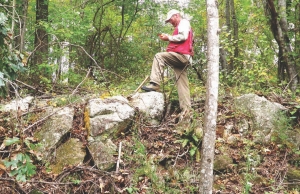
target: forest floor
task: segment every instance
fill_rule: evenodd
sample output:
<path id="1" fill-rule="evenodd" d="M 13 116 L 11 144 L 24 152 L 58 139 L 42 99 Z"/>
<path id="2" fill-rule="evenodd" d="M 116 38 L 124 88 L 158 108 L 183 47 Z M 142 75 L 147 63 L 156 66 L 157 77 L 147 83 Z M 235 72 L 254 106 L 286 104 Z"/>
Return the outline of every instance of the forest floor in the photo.
<path id="1" fill-rule="evenodd" d="M 193 145 L 192 140 L 183 146 L 183 139 L 190 138 L 176 131 L 176 123 L 174 119 L 174 114 L 169 114 L 158 127 L 149 126 L 144 123 L 142 117 L 137 117 L 132 128 L 113 142 L 121 149 L 119 165 L 108 171 L 102 171 L 96 168 L 88 153 L 83 165 L 65 167 L 61 174 L 53 174 L 48 166 L 40 164 L 37 160 L 32 162 L 36 165 L 36 174 L 29 180 L 25 182 L 18 182 L 14 176 L 9 176 L 9 172 L 1 161 L 0 166 L 0 193 L 19 193 L 23 194 L 56 193 L 175 193 L 199 193 L 197 189 L 199 184 L 200 162 L 196 160 L 195 155 L 191 156 L 190 151 Z M 234 144 L 228 144 L 223 138 L 222 130 L 227 122 L 234 123 L 241 118 L 234 114 L 230 98 L 225 98 L 219 103 L 218 112 L 222 119 L 218 119 L 217 132 L 216 155 L 221 154 L 219 147 L 226 147 L 230 154 L 233 164 L 224 170 L 215 172 L 214 189 L 213 194 L 252 193 L 258 194 L 267 193 L 282 194 L 286 193 L 297 194 L 297 189 L 291 189 L 292 184 L 286 182 L 286 174 L 288 166 L 295 156 L 288 148 L 281 148 L 273 142 L 268 145 L 249 145 L 245 139 L 251 141 L 251 136 L 241 138 Z M 83 125 L 83 112 L 77 111 L 75 115 L 73 126 L 70 136 L 78 138 L 85 142 L 85 132 L 81 129 Z M 8 146 L 0 151 L 2 161 L 23 150 L 20 148 Z M 249 153 L 258 153 L 262 159 L 253 168 L 246 165 L 249 159 L 245 153 L 248 149 Z M 0 145 L 4 139 L 11 136 L 10 126 L 1 125 L 0 130 Z M 198 114 L 204 113 L 204 102 L 200 102 L 194 108 Z M 2 122 L 8 117 L 4 113 L 0 113 Z M 196 146 L 201 149 L 201 140 Z M 116 161 L 119 159 L 118 154 L 115 155 Z M 238 131 L 234 132 L 238 137 Z M 78 106 L 76 110 L 81 110 Z"/>

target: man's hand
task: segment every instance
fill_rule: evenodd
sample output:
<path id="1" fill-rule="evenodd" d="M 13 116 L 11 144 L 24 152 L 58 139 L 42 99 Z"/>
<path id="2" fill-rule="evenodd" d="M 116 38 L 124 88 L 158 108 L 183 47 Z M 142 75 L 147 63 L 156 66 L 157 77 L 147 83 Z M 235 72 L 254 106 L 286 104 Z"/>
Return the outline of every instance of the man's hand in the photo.
<path id="1" fill-rule="evenodd" d="M 166 34 L 160 34 L 159 36 L 161 40 L 165 41 L 169 41 L 168 35 Z"/>

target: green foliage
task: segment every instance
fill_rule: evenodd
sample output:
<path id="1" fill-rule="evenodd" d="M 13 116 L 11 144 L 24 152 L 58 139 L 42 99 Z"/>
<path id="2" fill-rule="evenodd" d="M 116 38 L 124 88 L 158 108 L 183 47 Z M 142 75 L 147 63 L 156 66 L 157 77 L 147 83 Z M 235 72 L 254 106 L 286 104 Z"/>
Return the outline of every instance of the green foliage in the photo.
<path id="1" fill-rule="evenodd" d="M 261 158 L 259 154 L 259 153 L 256 152 L 256 150 L 252 150 L 251 147 L 255 144 L 251 141 L 246 140 L 244 141 L 245 147 L 243 154 L 244 159 L 245 157 L 246 166 L 244 174 L 244 180 L 243 178 L 244 186 L 244 191 L 243 193 L 247 194 L 251 192 L 251 188 L 254 180 L 257 175 L 256 168 L 261 162 Z"/>
<path id="2" fill-rule="evenodd" d="M 291 139 L 290 138 L 292 130 L 292 118 L 287 117 L 286 113 L 280 113 L 277 117 L 277 119 L 274 124 L 275 127 L 276 125 L 276 131 L 275 129 L 272 135 L 271 140 L 281 147 L 282 148 L 294 149 L 293 143 L 290 143 Z"/>
<path id="3" fill-rule="evenodd" d="M 126 188 L 126 189 L 129 194 L 135 193 L 139 190 L 138 189 L 133 187 L 128 187 L 130 188 Z"/>
<path id="4" fill-rule="evenodd" d="M 3 143 L 4 143 L 5 146 L 9 146 L 16 143 L 20 143 L 20 139 L 17 137 L 12 137 L 14 138 L 9 138 L 5 139 Z"/>
<path id="5" fill-rule="evenodd" d="M 256 91 L 260 91 L 269 92 L 274 91 L 274 87 L 276 87 L 276 83 L 277 79 L 275 75 L 273 74 L 276 72 L 269 72 L 269 70 L 267 67 L 263 67 L 256 65 L 254 65 L 251 69 L 249 68 L 245 68 L 240 70 L 236 70 L 232 72 L 229 74 L 223 72 L 220 76 L 220 79 L 223 80 L 221 83 L 227 83 L 229 86 L 238 88 L 241 94 L 242 93 L 248 93 Z"/>
<path id="6" fill-rule="evenodd" d="M 4 165 L 8 168 L 10 169 L 9 175 L 12 176 L 16 176 L 16 180 L 24 182 L 34 175 L 36 174 L 36 167 L 31 159 L 29 154 L 27 153 L 35 154 L 36 157 L 39 158 L 37 153 L 35 152 L 40 145 L 41 144 L 36 144 L 32 143 L 30 138 L 25 138 L 24 142 L 27 147 L 25 150 L 29 151 L 27 152 L 18 153 L 14 155 L 9 159 L 5 159 L 4 161 Z M 11 146 L 15 145 L 19 146 L 22 145 L 22 141 L 17 137 L 12 137 L 14 138 L 7 138 L 3 141 L 3 145 L 6 146 Z"/>
<path id="7" fill-rule="evenodd" d="M 188 147 L 190 155 L 193 156 L 196 154 L 197 155 L 199 155 L 199 145 L 201 141 L 196 135 L 193 130 L 189 130 L 191 131 L 186 131 L 184 132 L 186 133 L 182 134 L 181 139 L 176 141 L 177 143 L 181 143 L 182 145 L 182 147 Z"/>
<path id="8" fill-rule="evenodd" d="M 5 83 L 11 80 L 15 80 L 19 71 L 24 71 L 25 69 L 23 66 L 22 61 L 23 55 L 21 54 L 17 51 L 10 48 L 11 46 L 11 39 L 12 39 L 11 35 L 7 26 L 7 22 L 8 18 L 6 17 L 4 13 L 0 12 L 0 65 L 0 96 L 5 96 L 7 92 L 6 90 Z"/>
<path id="9" fill-rule="evenodd" d="M 250 157 L 252 157 L 250 152 L 249 154 L 249 150 L 247 146 L 246 151 L 245 157 L 246 159 L 246 167 L 247 165 L 246 169 L 244 181 L 244 192 L 242 193 L 248 194 L 250 191 L 252 184 L 250 181 L 253 179 L 253 174 L 252 169 L 254 166 L 253 164 L 252 166 L 252 161 L 255 161 Z"/>
<path id="10" fill-rule="evenodd" d="M 8 174 L 11 176 L 16 176 L 16 180 L 19 181 L 25 182 L 29 178 L 35 174 L 36 174 L 36 166 L 32 164 L 32 160 L 30 158 L 28 154 L 18 153 L 16 156 L 9 161 L 4 161 L 4 163 L 6 167 L 11 169 L 10 173 Z"/>

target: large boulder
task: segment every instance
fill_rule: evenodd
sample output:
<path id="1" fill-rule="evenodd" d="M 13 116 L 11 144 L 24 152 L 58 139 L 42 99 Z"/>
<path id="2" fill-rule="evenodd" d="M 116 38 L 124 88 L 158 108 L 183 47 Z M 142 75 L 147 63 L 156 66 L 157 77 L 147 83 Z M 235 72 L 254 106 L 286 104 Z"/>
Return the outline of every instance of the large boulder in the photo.
<path id="1" fill-rule="evenodd" d="M 134 108 L 130 106 L 127 99 L 123 97 L 119 96 L 109 98 L 103 99 L 98 98 L 89 100 L 85 112 L 85 124 L 89 133 L 89 139 L 88 149 L 91 154 L 93 158 L 95 163 L 99 169 L 105 170 L 110 168 L 115 165 L 115 161 L 113 156 L 116 152 L 117 146 L 111 140 L 116 137 L 121 133 L 125 131 L 130 125 L 133 119 L 135 112 Z"/>
<path id="2" fill-rule="evenodd" d="M 277 122 L 285 115 L 280 113 L 287 109 L 280 104 L 275 102 L 271 102 L 265 98 L 259 96 L 255 94 L 247 94 L 236 98 L 235 103 L 236 110 L 240 111 L 246 115 L 251 119 L 248 123 L 251 125 L 250 127 L 246 126 L 244 119 L 241 124 L 242 128 L 238 130 L 244 134 L 249 133 L 251 128 L 254 139 L 254 141 L 263 143 L 265 142 L 269 142 L 272 134 L 275 130 L 279 130 L 279 126 Z"/>
<path id="3" fill-rule="evenodd" d="M 41 119 L 45 117 L 50 116 L 49 117 L 39 130 L 34 133 L 34 137 L 38 139 L 40 142 L 42 146 L 41 145 L 40 149 L 42 155 L 42 158 L 45 160 L 50 159 L 47 157 L 52 157 L 53 150 L 55 149 L 62 140 L 62 139 L 72 128 L 74 113 L 74 108 L 66 107 L 62 108 L 58 108 L 48 107 L 45 112 L 41 117 Z"/>
<path id="4" fill-rule="evenodd" d="M 59 147 L 57 148 L 56 152 L 56 156 L 54 161 L 51 167 L 53 173 L 58 174 L 63 171 L 64 167 L 66 166 L 79 165 L 83 164 L 84 158 L 86 154 L 86 153 L 84 149 L 83 143 L 79 141 L 80 140 L 75 138 L 71 138 Z"/>
<path id="5" fill-rule="evenodd" d="M 102 140 L 101 141 L 101 137 L 97 137 L 99 138 L 96 138 L 92 141 L 89 142 L 88 149 L 92 156 L 93 160 L 99 169 L 104 170 L 108 170 L 115 166 L 116 162 L 114 155 L 118 154 L 117 153 L 117 146 L 110 140 L 112 139 Z"/>
<path id="6" fill-rule="evenodd" d="M 32 102 L 34 98 L 35 97 L 30 96 L 26 96 L 28 97 L 20 98 L 13 100 L 9 103 L 0 107 L 0 110 L 5 112 L 14 111 L 28 111 L 29 107 Z"/>
<path id="7" fill-rule="evenodd" d="M 152 125 L 158 125 L 160 122 L 162 118 L 164 110 L 164 97 L 163 93 L 155 92 L 148 92 L 146 93 L 137 93 L 133 95 L 130 99 L 130 104 L 134 107 L 141 113 L 145 116 L 145 121 Z"/>
<path id="8" fill-rule="evenodd" d="M 98 98 L 96 99 L 90 99 L 87 105 L 85 115 L 86 127 L 87 125 L 89 129 L 89 136 L 93 138 L 102 135 L 104 140 L 105 138 L 117 135 L 126 130 L 131 122 L 133 117 L 135 113 L 134 109 L 130 106 L 127 99 L 123 97 L 119 96 L 103 99 Z"/>

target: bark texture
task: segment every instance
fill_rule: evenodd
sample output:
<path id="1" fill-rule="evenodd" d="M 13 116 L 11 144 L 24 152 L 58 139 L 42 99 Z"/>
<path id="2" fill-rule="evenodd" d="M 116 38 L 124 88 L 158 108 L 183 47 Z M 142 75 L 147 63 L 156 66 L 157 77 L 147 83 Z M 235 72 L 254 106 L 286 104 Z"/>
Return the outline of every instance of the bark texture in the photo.
<path id="1" fill-rule="evenodd" d="M 16 18 L 13 20 L 17 21 L 14 31 L 14 38 L 15 36 L 14 43 L 14 47 L 20 51 L 21 54 L 24 51 L 25 47 L 25 39 L 26 27 L 28 11 L 28 0 L 23 0 L 21 4 L 15 4 L 15 9 L 17 9 L 13 12 L 20 13 L 20 15 L 17 14 L 17 17 L 13 17 Z"/>
<path id="2" fill-rule="evenodd" d="M 214 157 L 215 141 L 216 133 L 217 111 L 218 90 L 219 80 L 219 16 L 218 12 L 217 1 L 213 0 L 206 0 L 207 8 L 207 18 L 208 46 L 207 44 L 208 77 L 206 85 L 207 89 L 206 97 L 205 110 L 204 133 L 202 145 L 201 156 L 201 167 L 199 193 L 204 194 L 211 194 L 213 186 L 213 169 Z"/>
<path id="3" fill-rule="evenodd" d="M 42 25 L 40 24 L 43 22 L 48 22 L 48 0 L 36 0 L 36 24 L 37 26 L 35 34 L 35 49 L 34 60 L 34 64 L 39 64 L 43 63 L 44 60 L 47 60 L 48 48 L 48 36 L 46 31 Z"/>
<path id="4" fill-rule="evenodd" d="M 19 48 L 20 52 L 24 52 L 23 51 L 25 47 L 25 39 L 26 25 L 27 21 L 28 5 L 28 0 L 24 0 L 22 4 L 23 8 L 22 6 L 22 16 L 20 18 L 21 27 L 20 32 L 20 44 Z"/>

